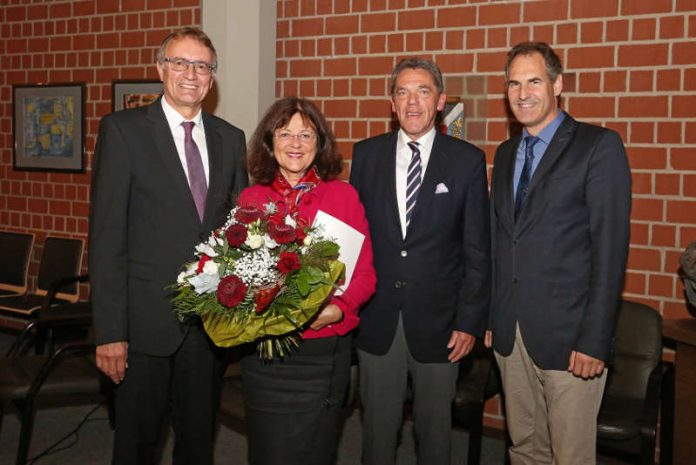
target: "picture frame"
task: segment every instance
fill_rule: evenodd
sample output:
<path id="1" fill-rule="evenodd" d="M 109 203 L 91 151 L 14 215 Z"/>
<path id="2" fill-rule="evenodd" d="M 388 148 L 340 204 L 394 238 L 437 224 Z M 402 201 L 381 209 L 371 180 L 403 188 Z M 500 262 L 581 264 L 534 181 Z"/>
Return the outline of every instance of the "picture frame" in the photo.
<path id="1" fill-rule="evenodd" d="M 453 137 L 464 140 L 465 132 L 464 121 L 465 123 L 464 104 L 459 97 L 453 96 L 448 96 L 442 112 L 442 119 L 440 125 L 442 132 Z"/>
<path id="2" fill-rule="evenodd" d="M 117 111 L 129 108 L 134 108 L 148 105 L 157 99 L 162 93 L 163 89 L 161 81 L 155 80 L 114 80 L 112 83 L 112 111 Z"/>
<path id="3" fill-rule="evenodd" d="M 85 84 L 81 82 L 69 83 L 12 85 L 13 122 L 13 166 L 14 170 L 71 172 L 84 172 L 85 100 Z"/>

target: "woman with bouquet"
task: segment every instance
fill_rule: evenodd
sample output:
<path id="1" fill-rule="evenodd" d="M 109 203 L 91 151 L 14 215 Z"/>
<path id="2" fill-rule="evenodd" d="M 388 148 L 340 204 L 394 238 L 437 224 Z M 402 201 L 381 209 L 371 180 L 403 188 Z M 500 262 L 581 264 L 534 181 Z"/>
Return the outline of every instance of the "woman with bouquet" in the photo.
<path id="1" fill-rule="evenodd" d="M 332 133 L 322 114 L 312 102 L 294 96 L 277 100 L 263 117 L 251 141 L 247 157 L 247 168 L 255 184 L 240 194 L 239 207 L 261 207 L 272 202 L 298 224 L 297 230 L 311 226 L 319 210 L 342 221 L 365 236 L 352 279 L 343 293 L 332 297 L 310 322 L 302 334 L 303 340 L 297 351 L 281 359 L 265 361 L 255 353 L 243 357 L 241 366 L 248 438 L 248 460 L 251 465 L 304 464 L 331 465 L 335 459 L 342 402 L 348 385 L 351 359 L 351 331 L 358 326 L 358 308 L 369 299 L 375 290 L 376 277 L 372 262 L 372 250 L 367 221 L 356 191 L 348 184 L 337 179 L 343 164 Z"/>

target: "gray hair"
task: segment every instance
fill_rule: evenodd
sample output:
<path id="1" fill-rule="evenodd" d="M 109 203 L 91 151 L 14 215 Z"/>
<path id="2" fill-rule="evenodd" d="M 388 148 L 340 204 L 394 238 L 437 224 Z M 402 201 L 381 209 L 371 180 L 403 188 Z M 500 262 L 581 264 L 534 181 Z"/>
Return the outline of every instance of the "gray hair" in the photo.
<path id="1" fill-rule="evenodd" d="M 211 64 L 213 68 L 217 68 L 217 54 L 210 38 L 201 30 L 197 28 L 187 27 L 171 33 L 164 39 L 157 52 L 156 57 L 157 62 L 161 64 L 165 56 L 166 50 L 169 43 L 175 40 L 179 40 L 185 38 L 190 38 L 197 41 L 210 50 L 212 54 L 213 60 Z"/>
<path id="2" fill-rule="evenodd" d="M 390 95 L 394 96 L 397 76 L 398 78 L 399 73 L 407 69 L 422 69 L 426 71 L 431 75 L 433 79 L 439 94 L 442 94 L 444 90 L 442 75 L 440 70 L 436 64 L 433 61 L 417 57 L 412 58 L 406 58 L 401 60 L 396 66 L 392 72 L 391 77 L 391 82 Z"/>

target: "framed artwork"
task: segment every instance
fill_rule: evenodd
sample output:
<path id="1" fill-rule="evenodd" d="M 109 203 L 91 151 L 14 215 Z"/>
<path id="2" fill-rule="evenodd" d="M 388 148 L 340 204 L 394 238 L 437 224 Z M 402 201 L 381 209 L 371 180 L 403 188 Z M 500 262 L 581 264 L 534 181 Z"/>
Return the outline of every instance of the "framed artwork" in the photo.
<path id="1" fill-rule="evenodd" d="M 13 130 L 14 146 L 13 169 L 18 170 L 84 172 L 84 103 L 85 87 L 84 83 L 69 83 L 64 84 L 30 85 L 13 85 Z"/>
<path id="2" fill-rule="evenodd" d="M 134 108 L 148 105 L 157 99 L 162 93 L 162 82 L 155 80 L 116 80 L 112 82 L 112 110 L 116 111 L 129 108 Z"/>
<path id="3" fill-rule="evenodd" d="M 442 120 L 440 124 L 442 132 L 450 136 L 464 140 L 464 119 L 464 104 L 459 97 L 448 97 L 446 101 L 445 106 L 442 112 Z"/>

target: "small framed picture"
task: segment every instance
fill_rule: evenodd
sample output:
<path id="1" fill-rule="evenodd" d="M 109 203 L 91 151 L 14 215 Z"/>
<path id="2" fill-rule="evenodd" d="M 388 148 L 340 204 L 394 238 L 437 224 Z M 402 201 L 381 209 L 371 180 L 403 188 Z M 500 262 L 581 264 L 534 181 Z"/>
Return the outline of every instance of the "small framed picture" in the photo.
<path id="1" fill-rule="evenodd" d="M 112 110 L 116 111 L 129 108 L 134 108 L 148 105 L 156 100 L 162 93 L 162 82 L 155 80 L 116 80 L 112 82 Z"/>
<path id="2" fill-rule="evenodd" d="M 13 130 L 14 146 L 13 169 L 18 170 L 84 172 L 84 103 L 85 87 L 84 83 L 68 83 L 63 84 L 31 85 L 13 85 Z"/>
<path id="3" fill-rule="evenodd" d="M 442 120 L 440 124 L 442 132 L 453 137 L 464 140 L 464 124 L 465 120 L 464 111 L 464 104 L 459 97 L 447 97 L 445 106 L 442 112 Z"/>

